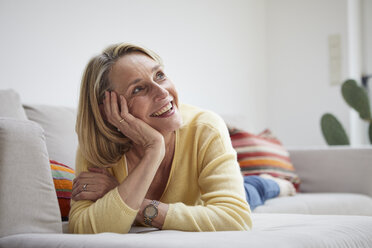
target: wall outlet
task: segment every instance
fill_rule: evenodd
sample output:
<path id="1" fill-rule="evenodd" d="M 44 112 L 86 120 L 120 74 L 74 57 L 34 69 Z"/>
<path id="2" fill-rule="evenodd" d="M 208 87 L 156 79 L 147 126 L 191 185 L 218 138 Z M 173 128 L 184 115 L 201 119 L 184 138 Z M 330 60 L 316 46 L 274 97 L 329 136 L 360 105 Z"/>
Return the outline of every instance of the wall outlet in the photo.
<path id="1" fill-rule="evenodd" d="M 340 85 L 342 82 L 342 56 L 341 39 L 341 35 L 339 34 L 328 35 L 329 65 L 329 76 L 330 84 L 333 85 Z"/>

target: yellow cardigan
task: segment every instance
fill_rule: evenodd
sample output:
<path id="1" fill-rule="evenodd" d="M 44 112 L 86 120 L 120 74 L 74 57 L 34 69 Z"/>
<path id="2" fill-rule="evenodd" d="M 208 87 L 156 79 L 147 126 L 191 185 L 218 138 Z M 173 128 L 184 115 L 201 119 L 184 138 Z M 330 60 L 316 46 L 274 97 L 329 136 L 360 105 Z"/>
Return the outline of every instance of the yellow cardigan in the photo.
<path id="1" fill-rule="evenodd" d="M 183 124 L 180 129 L 176 131 L 176 141 L 175 152 L 167 185 L 160 199 L 161 202 L 169 204 L 169 209 L 162 229 L 192 231 L 248 230 L 252 225 L 249 206 L 245 199 L 243 181 L 237 161 L 236 154 L 232 146 L 226 126 L 223 120 L 215 114 L 189 105 L 181 104 L 180 109 L 183 120 Z M 128 233 L 134 221 L 138 211 L 129 207 L 120 197 L 116 187 L 96 202 L 88 201 L 71 201 L 71 208 L 69 216 L 69 227 L 71 233 L 96 233 L 105 232 Z M 121 183 L 127 176 L 127 169 L 124 155 L 121 160 L 113 167 L 108 170 Z M 76 174 L 87 170 L 88 163 L 78 150 L 76 161 Z"/>

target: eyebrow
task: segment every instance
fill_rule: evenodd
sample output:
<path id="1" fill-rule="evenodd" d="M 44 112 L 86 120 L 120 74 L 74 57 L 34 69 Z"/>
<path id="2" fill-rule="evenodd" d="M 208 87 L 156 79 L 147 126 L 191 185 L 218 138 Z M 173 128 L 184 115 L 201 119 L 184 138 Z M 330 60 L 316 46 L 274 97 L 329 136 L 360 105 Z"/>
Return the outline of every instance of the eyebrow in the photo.
<path id="1" fill-rule="evenodd" d="M 132 85 L 137 83 L 141 81 L 143 79 L 138 78 L 134 80 L 130 83 L 129 82 L 128 88 Z M 161 67 L 161 65 L 157 65 L 155 66 L 150 70 L 153 72 L 157 70 Z"/>

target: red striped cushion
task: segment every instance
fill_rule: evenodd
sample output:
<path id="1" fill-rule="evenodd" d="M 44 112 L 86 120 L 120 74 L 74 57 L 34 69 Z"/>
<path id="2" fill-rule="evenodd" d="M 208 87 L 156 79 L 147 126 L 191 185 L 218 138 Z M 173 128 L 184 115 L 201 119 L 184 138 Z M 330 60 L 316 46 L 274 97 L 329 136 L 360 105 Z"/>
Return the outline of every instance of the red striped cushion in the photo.
<path id="1" fill-rule="evenodd" d="M 238 161 L 240 165 L 241 171 L 244 176 L 252 175 L 269 174 L 273 176 L 288 180 L 293 183 L 293 184 L 298 191 L 299 188 L 300 180 L 294 169 L 290 159 L 288 151 L 284 148 L 279 140 L 272 135 L 271 131 L 267 129 L 258 135 L 256 135 L 234 128 L 229 128 L 230 137 L 234 148 L 237 151 Z"/>
<path id="2" fill-rule="evenodd" d="M 71 168 L 66 165 L 57 162 L 53 160 L 50 160 L 50 164 L 52 173 L 53 180 L 58 200 L 62 218 L 62 220 L 67 221 L 70 208 L 70 202 L 72 190 L 72 180 L 74 179 L 75 175 L 74 169 Z"/>

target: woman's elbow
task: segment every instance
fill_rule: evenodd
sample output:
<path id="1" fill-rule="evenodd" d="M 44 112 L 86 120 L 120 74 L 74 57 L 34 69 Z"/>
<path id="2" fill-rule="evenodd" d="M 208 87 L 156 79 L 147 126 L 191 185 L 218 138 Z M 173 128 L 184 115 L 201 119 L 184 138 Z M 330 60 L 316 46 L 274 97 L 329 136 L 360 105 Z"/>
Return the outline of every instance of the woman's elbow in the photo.
<path id="1" fill-rule="evenodd" d="M 251 230 L 252 226 L 252 223 L 251 214 L 250 210 L 239 210 L 241 211 L 237 211 L 232 217 L 234 224 L 232 227 L 231 231 L 246 231 Z"/>

